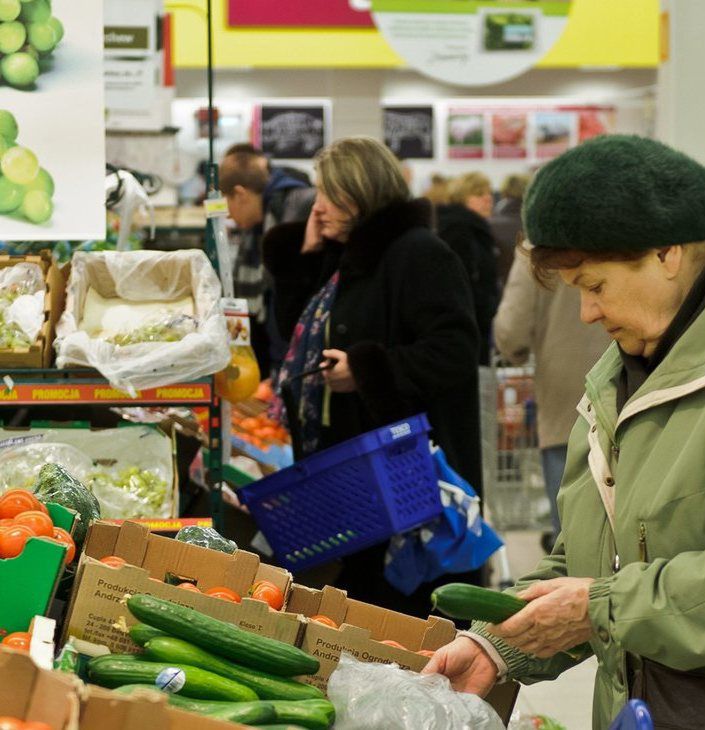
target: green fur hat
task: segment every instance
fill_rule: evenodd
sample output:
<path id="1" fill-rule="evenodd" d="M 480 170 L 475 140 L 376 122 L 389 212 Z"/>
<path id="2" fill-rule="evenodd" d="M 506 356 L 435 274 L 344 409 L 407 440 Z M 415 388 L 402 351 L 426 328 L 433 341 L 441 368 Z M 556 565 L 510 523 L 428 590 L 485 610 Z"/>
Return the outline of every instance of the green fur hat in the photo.
<path id="1" fill-rule="evenodd" d="M 613 135 L 598 137 L 568 151 L 548 164 L 538 172 L 526 195 L 523 208 L 524 229 L 529 242 L 534 246 L 592 251 L 636 251 L 663 246 L 705 241 L 705 168 L 691 158 L 659 142 L 637 136 Z"/>

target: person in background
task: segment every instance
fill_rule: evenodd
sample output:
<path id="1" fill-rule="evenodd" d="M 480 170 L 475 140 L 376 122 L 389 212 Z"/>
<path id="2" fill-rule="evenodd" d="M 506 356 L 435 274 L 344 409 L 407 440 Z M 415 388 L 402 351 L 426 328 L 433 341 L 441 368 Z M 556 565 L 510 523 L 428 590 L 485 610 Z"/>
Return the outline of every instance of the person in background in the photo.
<path id="1" fill-rule="evenodd" d="M 431 202 L 433 206 L 441 205 L 445 205 L 449 203 L 449 189 L 450 181 L 448 177 L 438 173 L 434 173 L 431 177 L 429 187 L 423 192 L 422 196 Z"/>
<path id="2" fill-rule="evenodd" d="M 235 144 L 227 150 L 220 165 L 219 186 L 227 201 L 229 216 L 236 224 L 237 252 L 234 265 L 235 296 L 248 298 L 253 346 L 263 377 L 277 369 L 286 351 L 286 343 L 278 334 L 272 313 L 274 296 L 262 263 L 261 240 L 263 233 L 275 225 L 286 221 L 307 220 L 315 194 L 305 173 L 288 168 L 272 167 L 264 154 L 250 144 Z"/>
<path id="3" fill-rule="evenodd" d="M 468 278 L 455 253 L 430 231 L 431 208 L 426 200 L 412 200 L 398 161 L 390 150 L 370 137 L 352 137 L 339 140 L 322 151 L 317 158 L 317 196 L 308 222 L 277 226 L 264 238 L 264 261 L 274 280 L 277 293 L 277 319 L 281 333 L 292 338 L 279 381 L 324 364 L 331 366 L 323 374 L 292 383 L 306 455 L 417 413 L 428 413 L 433 439 L 443 448 L 451 465 L 481 492 L 478 377 L 478 336 Z M 391 587 L 383 577 L 387 543 L 345 558 L 338 582 L 352 597 L 416 615 L 428 616 L 431 585 L 426 584 L 408 598 Z"/>
<path id="4" fill-rule="evenodd" d="M 489 179 L 481 173 L 469 173 L 450 182 L 447 204 L 436 205 L 436 219 L 437 233 L 461 259 L 470 279 L 475 310 L 481 338 L 480 365 L 489 365 L 492 320 L 499 302 L 496 262 L 496 245 L 489 226 L 488 220 L 492 212 L 493 198 Z"/>
<path id="5" fill-rule="evenodd" d="M 597 659 L 593 707 L 593 730 L 606 730 L 631 697 L 648 703 L 655 729 L 702 730 L 705 713 L 705 447 L 705 166 L 655 140 L 628 135 L 605 135 L 583 143 L 541 168 L 527 192 L 523 213 L 533 269 L 540 278 L 555 273 L 580 293 L 582 321 L 606 331 L 614 341 L 586 377 L 586 388 L 569 441 L 567 464 L 558 499 L 562 530 L 554 550 L 511 589 L 529 604 L 501 624 L 472 623 L 472 631 L 435 652 L 424 671 L 446 674 L 455 689 L 484 695 L 503 675 L 527 683 L 553 679 L 593 654 Z"/>
<path id="6" fill-rule="evenodd" d="M 576 407 L 584 391 L 585 376 L 609 345 L 610 339 L 604 330 L 590 326 L 580 320 L 580 295 L 565 283 L 556 275 L 542 287 L 533 277 L 528 257 L 520 254 L 514 259 L 494 323 L 494 341 L 499 353 L 513 365 L 524 365 L 533 352 L 535 359 L 534 379 L 539 441 L 546 489 L 551 504 L 552 531 L 544 534 L 541 541 L 546 552 L 551 552 L 561 529 L 556 500 L 566 461 L 568 439 L 575 420 Z"/>
<path id="7" fill-rule="evenodd" d="M 515 249 L 522 231 L 521 208 L 524 195 L 530 179 L 528 175 L 513 174 L 508 176 L 503 182 L 500 192 L 500 197 L 490 218 L 490 227 L 497 243 L 499 252 L 498 263 L 498 273 L 501 286 L 505 286 L 514 259 Z"/>

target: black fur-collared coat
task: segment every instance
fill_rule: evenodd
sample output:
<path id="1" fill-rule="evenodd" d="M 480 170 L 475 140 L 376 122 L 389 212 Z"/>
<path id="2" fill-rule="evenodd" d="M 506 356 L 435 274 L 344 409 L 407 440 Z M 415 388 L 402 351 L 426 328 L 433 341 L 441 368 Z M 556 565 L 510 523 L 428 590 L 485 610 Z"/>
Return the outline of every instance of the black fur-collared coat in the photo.
<path id="1" fill-rule="evenodd" d="M 329 347 L 346 351 L 358 390 L 351 394 L 332 394 L 329 426 L 322 435 L 322 446 L 328 446 L 424 410 L 432 426 L 432 437 L 444 450 L 450 463 L 481 493 L 478 373 L 479 340 L 470 285 L 464 266 L 454 252 L 430 231 L 431 211 L 425 200 L 395 203 L 379 211 L 353 229 L 346 245 L 327 240 L 323 252 L 301 255 L 305 224 L 285 224 L 272 229 L 264 239 L 264 261 L 275 280 L 275 310 L 281 333 L 287 339 L 311 296 L 320 290 L 337 268 L 341 276 L 329 326 Z"/>

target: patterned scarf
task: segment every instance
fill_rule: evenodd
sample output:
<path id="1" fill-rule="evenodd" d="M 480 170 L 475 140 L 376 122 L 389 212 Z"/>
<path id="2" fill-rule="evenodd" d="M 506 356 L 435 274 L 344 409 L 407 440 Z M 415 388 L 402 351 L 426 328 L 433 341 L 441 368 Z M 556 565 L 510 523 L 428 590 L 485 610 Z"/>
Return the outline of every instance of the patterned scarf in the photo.
<path id="1" fill-rule="evenodd" d="M 289 347 L 277 379 L 276 392 L 280 397 L 282 383 L 299 374 L 319 367 L 322 360 L 322 353 L 326 346 L 327 328 L 339 281 L 339 272 L 336 272 L 322 289 L 312 298 L 300 318 L 294 330 Z M 319 445 L 323 416 L 323 404 L 325 389 L 322 374 L 318 374 L 292 381 L 291 387 L 295 401 L 298 405 L 298 419 L 301 427 L 302 447 L 305 456 L 315 452 Z M 293 418 L 286 419 L 284 410 L 279 402 L 277 410 L 282 421 L 288 420 L 290 425 Z"/>

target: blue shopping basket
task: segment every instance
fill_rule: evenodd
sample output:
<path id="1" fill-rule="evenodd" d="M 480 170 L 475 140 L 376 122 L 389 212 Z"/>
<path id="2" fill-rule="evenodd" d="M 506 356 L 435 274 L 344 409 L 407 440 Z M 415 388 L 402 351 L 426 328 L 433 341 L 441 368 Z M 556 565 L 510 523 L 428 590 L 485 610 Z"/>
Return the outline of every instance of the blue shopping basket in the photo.
<path id="1" fill-rule="evenodd" d="M 299 571 L 354 553 L 430 521 L 442 512 L 439 489 L 428 436 L 430 428 L 426 415 L 420 414 L 364 434 L 307 457 L 289 467 L 238 490 L 270 545 L 279 564 L 289 569 Z"/>
<path id="2" fill-rule="evenodd" d="M 630 700 L 610 726 L 609 730 L 653 730 L 654 727 L 648 707 L 642 700 Z"/>

